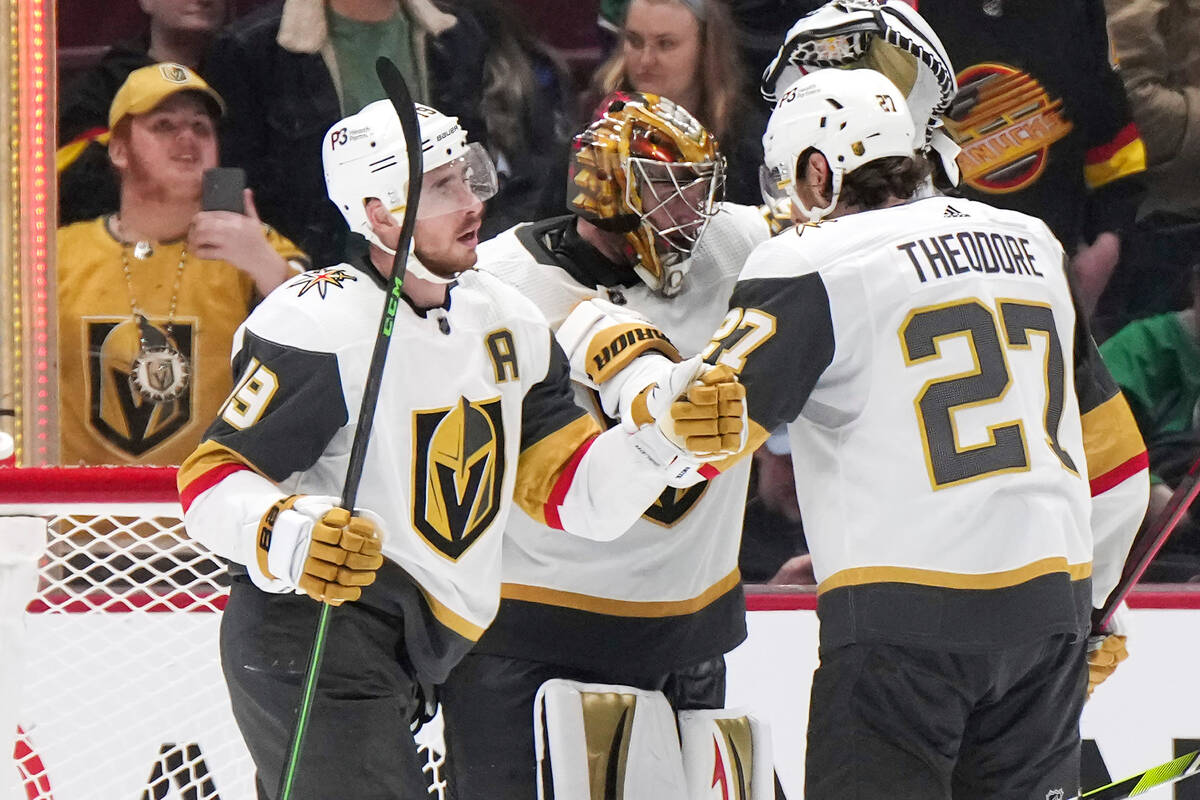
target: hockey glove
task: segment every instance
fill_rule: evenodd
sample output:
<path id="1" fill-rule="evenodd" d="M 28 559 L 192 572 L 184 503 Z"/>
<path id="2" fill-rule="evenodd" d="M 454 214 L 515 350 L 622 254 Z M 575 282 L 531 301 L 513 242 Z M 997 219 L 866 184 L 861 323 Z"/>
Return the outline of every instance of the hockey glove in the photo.
<path id="1" fill-rule="evenodd" d="M 290 589 L 334 606 L 361 598 L 361 587 L 370 585 L 383 562 L 380 525 L 360 510 L 353 515 L 345 509 L 334 507 L 333 498 L 293 495 L 274 504 L 260 520 L 256 542 L 257 568 L 272 585 L 267 590 Z"/>
<path id="2" fill-rule="evenodd" d="M 1123 607 L 1119 607 L 1110 620 L 1108 630 L 1095 633 L 1089 637 L 1087 657 L 1088 667 L 1088 678 L 1087 697 L 1089 698 L 1096 687 L 1106 680 L 1114 672 L 1118 665 L 1128 657 L 1126 646 L 1127 637 L 1124 622 Z"/>
<path id="3" fill-rule="evenodd" d="M 745 446 L 748 430 L 745 388 L 728 367 L 706 365 L 697 357 L 673 366 L 663 385 L 656 383 L 646 388 L 633 400 L 628 415 L 621 421 L 627 430 L 635 431 L 652 459 L 660 463 L 668 463 L 673 455 L 700 462 L 717 461 L 737 453 Z"/>

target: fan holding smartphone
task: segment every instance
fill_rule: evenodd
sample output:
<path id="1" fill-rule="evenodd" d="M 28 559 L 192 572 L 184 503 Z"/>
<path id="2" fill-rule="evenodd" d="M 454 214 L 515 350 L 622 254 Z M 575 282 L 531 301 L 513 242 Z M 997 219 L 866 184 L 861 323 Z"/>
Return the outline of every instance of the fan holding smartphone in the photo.
<path id="1" fill-rule="evenodd" d="M 217 121 L 224 110 L 221 98 L 201 79 L 181 64 L 161 63 L 133 71 L 111 103 L 109 155 L 120 183 L 120 203 L 117 213 L 67 226 L 58 231 L 57 281 L 59 306 L 60 454 L 63 463 L 175 464 L 194 448 L 205 425 L 231 387 L 228 357 L 236 328 L 259 299 L 308 264 L 302 252 L 259 220 L 240 171 L 218 169 Z"/>

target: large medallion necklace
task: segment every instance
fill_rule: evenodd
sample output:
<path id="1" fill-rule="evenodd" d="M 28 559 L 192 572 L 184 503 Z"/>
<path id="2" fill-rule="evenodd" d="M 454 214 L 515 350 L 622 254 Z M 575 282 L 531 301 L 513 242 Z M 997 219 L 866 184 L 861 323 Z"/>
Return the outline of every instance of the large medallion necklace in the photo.
<path id="1" fill-rule="evenodd" d="M 134 393 L 145 400 L 158 403 L 175 400 L 181 396 L 188 387 L 190 376 L 190 365 L 187 359 L 177 348 L 173 336 L 173 325 L 177 302 L 187 255 L 186 242 L 183 246 L 176 272 L 166 327 L 166 335 L 153 326 L 139 308 L 136 300 L 129 260 L 129 244 L 122 242 L 122 266 L 129 293 L 131 313 L 138 327 L 140 348 L 132 363 L 128 381 Z M 134 257 L 143 260 L 154 252 L 150 242 L 140 241 L 134 245 Z"/>

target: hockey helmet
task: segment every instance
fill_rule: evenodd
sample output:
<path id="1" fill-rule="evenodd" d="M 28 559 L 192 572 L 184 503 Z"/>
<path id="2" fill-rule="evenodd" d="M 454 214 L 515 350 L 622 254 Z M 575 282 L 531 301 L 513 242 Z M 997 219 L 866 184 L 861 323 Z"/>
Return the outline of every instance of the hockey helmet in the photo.
<path id="1" fill-rule="evenodd" d="M 941 121 L 957 91 L 955 73 L 947 52 L 931 26 L 909 5 L 899 0 L 832 0 L 798 20 L 789 31 L 781 48 L 763 74 L 761 89 L 764 98 L 775 104 L 786 89 L 803 74 L 825 68 L 873 69 L 884 74 L 904 93 L 916 129 L 917 148 L 927 153 L 934 151 L 951 183 L 957 183 L 959 174 L 955 160 L 959 149 L 946 132 Z"/>
<path id="2" fill-rule="evenodd" d="M 362 235 L 375 245 L 391 253 L 373 232 L 365 207 L 366 200 L 377 198 L 395 215 L 405 211 L 409 176 L 406 144 L 400 122 L 389 100 L 375 101 L 332 126 L 326 134 L 322 154 L 328 195 L 346 220 L 351 230 Z M 422 142 L 424 174 L 439 173 L 433 181 L 426 177 L 418 207 L 418 219 L 426 219 L 459 211 L 493 196 L 497 188 L 497 177 L 493 162 L 480 144 L 467 142 L 467 132 L 460 126 L 456 117 L 447 116 L 428 106 L 416 104 Z M 448 280 L 434 276 L 417 263 L 410 261 L 410 266 L 420 277 L 441 282 Z"/>
<path id="3" fill-rule="evenodd" d="M 634 270 L 647 286 L 665 296 L 672 296 L 681 290 L 688 259 L 716 209 L 723 186 L 725 167 L 715 137 L 681 106 L 658 95 L 619 91 L 606 98 L 592 123 L 574 139 L 568 193 L 570 209 L 580 217 L 605 230 L 622 233 L 635 255 Z"/>
<path id="4" fill-rule="evenodd" d="M 890 80 L 873 70 L 821 70 L 804 76 L 784 91 L 768 122 L 764 138 L 764 187 L 778 200 L 785 194 L 808 220 L 818 220 L 829 214 L 837 203 L 845 175 L 863 165 L 881 158 L 914 155 L 914 132 L 912 120 L 902 94 Z M 831 171 L 832 195 L 827 206 L 810 208 L 803 204 L 797 192 L 800 156 L 811 147 L 825 156 Z"/>

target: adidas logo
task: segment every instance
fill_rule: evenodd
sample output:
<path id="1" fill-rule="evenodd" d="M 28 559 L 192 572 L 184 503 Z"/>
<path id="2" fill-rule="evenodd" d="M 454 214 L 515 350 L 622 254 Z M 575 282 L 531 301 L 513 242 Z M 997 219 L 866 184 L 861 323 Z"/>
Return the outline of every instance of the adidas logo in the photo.
<path id="1" fill-rule="evenodd" d="M 961 212 L 953 208 L 953 206 L 947 205 L 944 213 L 944 217 L 949 218 L 955 218 L 968 217 L 969 214 Z"/>

